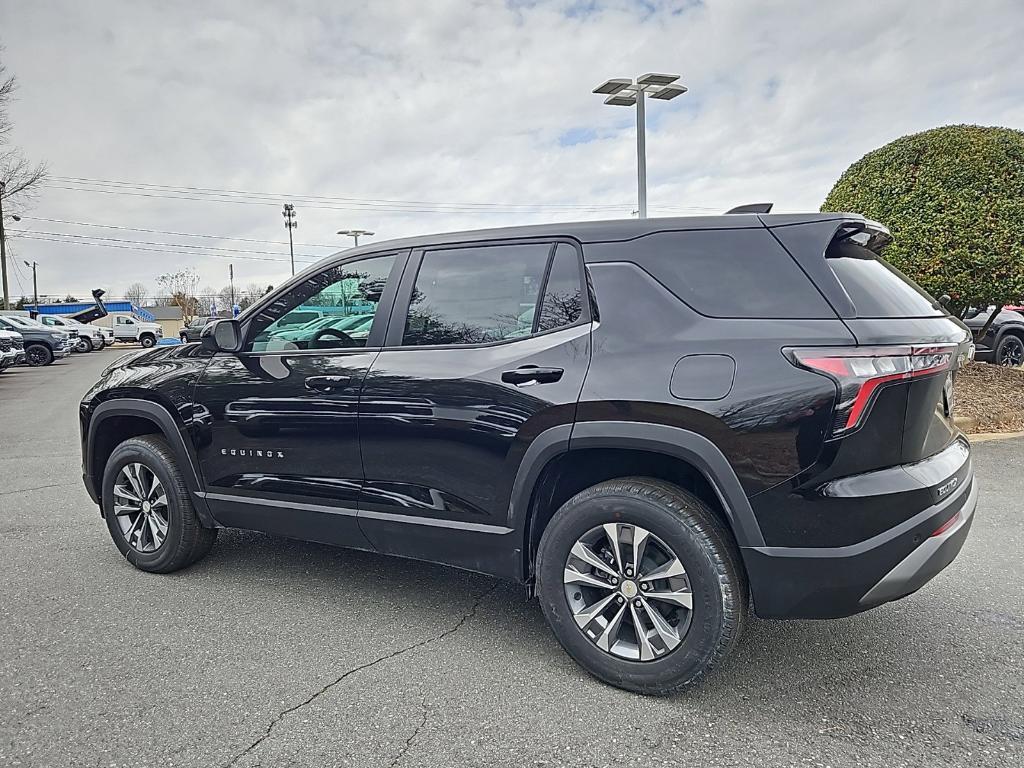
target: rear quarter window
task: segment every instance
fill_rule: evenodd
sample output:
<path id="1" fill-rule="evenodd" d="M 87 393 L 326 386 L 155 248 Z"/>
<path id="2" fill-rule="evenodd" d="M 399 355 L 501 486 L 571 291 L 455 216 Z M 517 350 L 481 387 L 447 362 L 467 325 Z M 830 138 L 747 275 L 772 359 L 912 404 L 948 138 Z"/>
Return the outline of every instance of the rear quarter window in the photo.
<path id="1" fill-rule="evenodd" d="M 586 261 L 628 261 L 638 264 L 692 308 L 706 316 L 726 318 L 835 319 L 836 315 L 816 287 L 784 248 L 764 229 L 733 229 L 654 233 L 629 242 L 592 244 L 586 247 Z"/>
<path id="2" fill-rule="evenodd" d="M 831 244 L 826 254 L 826 261 L 855 306 L 857 318 L 869 318 L 945 316 L 945 312 L 928 293 L 903 273 L 877 256 L 870 249 L 851 241 L 847 240 Z"/>

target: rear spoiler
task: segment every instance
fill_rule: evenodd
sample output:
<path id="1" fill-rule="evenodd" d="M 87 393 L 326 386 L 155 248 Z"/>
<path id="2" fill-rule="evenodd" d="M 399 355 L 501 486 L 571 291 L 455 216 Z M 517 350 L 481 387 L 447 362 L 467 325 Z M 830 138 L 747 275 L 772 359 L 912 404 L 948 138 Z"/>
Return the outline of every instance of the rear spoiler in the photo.
<path id="1" fill-rule="evenodd" d="M 91 292 L 94 300 L 94 307 L 75 314 L 70 316 L 70 319 L 86 324 L 94 320 L 107 316 L 108 312 L 102 300 L 102 296 L 106 293 L 101 289 L 95 289 Z"/>
<path id="2" fill-rule="evenodd" d="M 769 214 L 774 204 L 769 202 L 767 203 L 761 203 L 747 204 L 736 206 L 725 212 L 725 215 L 738 214 Z"/>
<path id="3" fill-rule="evenodd" d="M 872 220 L 865 219 L 860 221 L 846 221 L 837 230 L 833 240 L 838 241 L 849 240 L 867 248 L 879 256 L 884 248 L 892 242 L 893 238 L 889 229 L 880 223 Z"/>

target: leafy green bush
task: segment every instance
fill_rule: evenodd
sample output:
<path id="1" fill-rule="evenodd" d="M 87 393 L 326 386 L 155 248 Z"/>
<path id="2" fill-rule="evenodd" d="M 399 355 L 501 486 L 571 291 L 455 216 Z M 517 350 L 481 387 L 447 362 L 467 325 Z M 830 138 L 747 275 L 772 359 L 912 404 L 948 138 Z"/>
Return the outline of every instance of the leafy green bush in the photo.
<path id="1" fill-rule="evenodd" d="M 884 257 L 934 295 L 950 294 L 950 308 L 1018 303 L 1024 296 L 1024 132 L 1008 128 L 953 125 L 905 136 L 865 155 L 842 174 L 824 202 L 821 210 L 856 212 L 887 225 L 895 240 L 884 252 Z"/>

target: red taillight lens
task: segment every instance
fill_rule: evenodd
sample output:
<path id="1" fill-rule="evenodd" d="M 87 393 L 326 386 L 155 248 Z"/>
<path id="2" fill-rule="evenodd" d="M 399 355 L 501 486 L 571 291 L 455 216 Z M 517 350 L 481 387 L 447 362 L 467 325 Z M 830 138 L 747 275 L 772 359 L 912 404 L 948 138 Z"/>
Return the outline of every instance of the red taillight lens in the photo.
<path id="1" fill-rule="evenodd" d="M 837 383 L 839 395 L 832 432 L 833 437 L 841 436 L 858 428 L 862 423 L 878 389 L 887 383 L 940 373 L 951 369 L 957 348 L 955 344 L 943 345 L 893 347 L 789 348 L 782 351 L 794 365 L 831 377 Z"/>

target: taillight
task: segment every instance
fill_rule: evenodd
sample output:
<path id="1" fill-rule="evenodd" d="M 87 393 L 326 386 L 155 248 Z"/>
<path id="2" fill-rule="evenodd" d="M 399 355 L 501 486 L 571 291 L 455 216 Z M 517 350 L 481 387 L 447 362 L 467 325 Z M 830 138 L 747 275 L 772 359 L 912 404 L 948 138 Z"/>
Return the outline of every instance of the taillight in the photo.
<path id="1" fill-rule="evenodd" d="M 794 365 L 829 376 L 837 383 L 839 396 L 832 429 L 832 437 L 841 436 L 855 430 L 862 424 L 879 388 L 888 383 L 941 373 L 950 370 L 957 350 L 956 344 L 921 346 L 875 347 L 786 348 L 782 351 Z"/>

